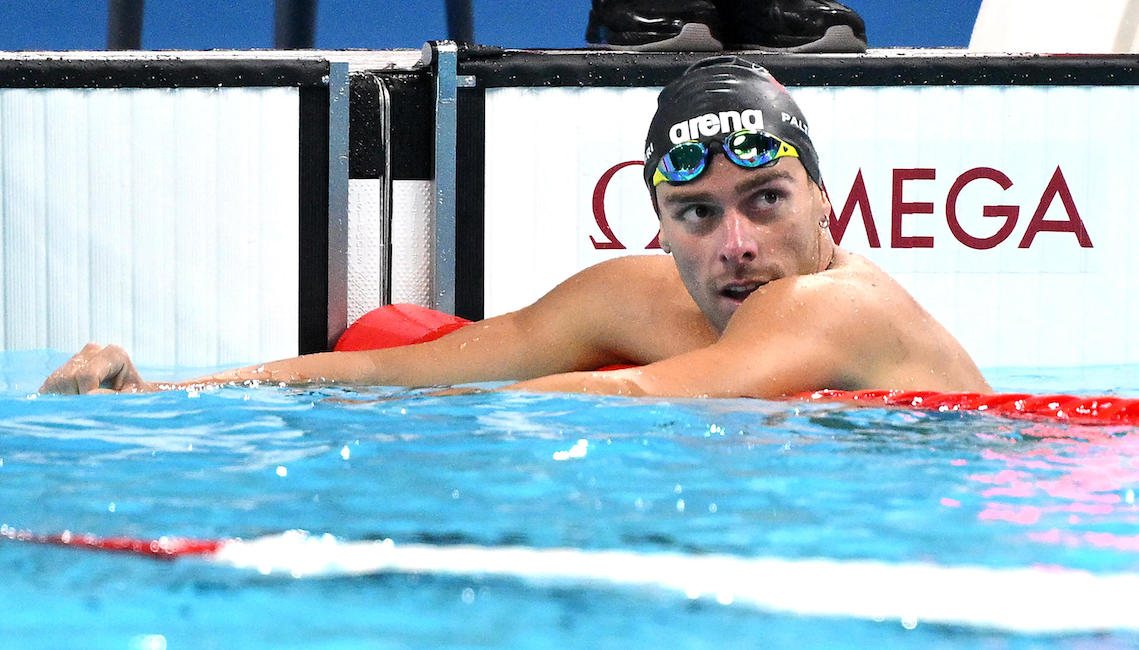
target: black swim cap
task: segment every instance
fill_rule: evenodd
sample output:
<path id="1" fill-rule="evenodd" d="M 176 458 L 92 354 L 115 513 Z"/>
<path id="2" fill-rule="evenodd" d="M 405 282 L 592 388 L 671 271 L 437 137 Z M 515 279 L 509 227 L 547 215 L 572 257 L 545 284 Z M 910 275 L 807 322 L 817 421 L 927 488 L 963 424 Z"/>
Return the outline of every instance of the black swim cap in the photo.
<path id="1" fill-rule="evenodd" d="M 786 89 L 764 68 L 735 56 L 718 56 L 705 59 L 691 66 L 677 79 L 666 86 L 658 97 L 658 107 L 649 128 L 646 140 L 644 178 L 655 201 L 655 190 L 651 180 L 661 157 L 677 143 L 690 140 L 706 142 L 719 139 L 736 130 L 751 128 L 767 132 L 798 148 L 799 158 L 811 180 L 821 187 L 821 178 L 817 155 L 808 135 L 808 126 L 803 114 Z"/>

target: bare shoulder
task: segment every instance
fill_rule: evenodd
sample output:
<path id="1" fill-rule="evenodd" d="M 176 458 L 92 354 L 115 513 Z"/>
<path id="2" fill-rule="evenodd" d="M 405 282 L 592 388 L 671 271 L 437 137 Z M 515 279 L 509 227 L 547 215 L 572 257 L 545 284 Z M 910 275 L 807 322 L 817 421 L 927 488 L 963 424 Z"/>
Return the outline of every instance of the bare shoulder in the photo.
<path id="1" fill-rule="evenodd" d="M 814 331 L 829 323 L 840 323 L 856 315 L 860 321 L 865 322 L 880 313 L 891 313 L 898 304 L 913 302 L 908 293 L 881 269 L 861 256 L 840 250 L 831 269 L 822 272 L 785 278 L 771 283 L 757 290 L 740 308 L 729 324 L 729 331 L 735 321 L 774 320 L 785 321 L 796 318 L 810 318 Z"/>
<path id="2" fill-rule="evenodd" d="M 831 269 L 819 273 L 780 280 L 764 287 L 742 304 L 724 334 L 740 349 L 754 348 L 756 339 L 762 339 L 766 350 L 778 350 L 783 355 L 792 355 L 800 368 L 815 367 L 810 387 L 952 390 L 989 390 L 980 372 L 960 343 L 893 278 L 863 257 L 844 252 Z"/>
<path id="3" fill-rule="evenodd" d="M 672 259 L 664 255 L 636 255 L 617 258 L 598 263 L 573 275 L 524 312 L 527 320 L 558 321 L 573 329 L 573 336 L 620 359 L 640 363 L 649 363 L 715 342 L 716 335 L 686 290 Z"/>
<path id="4" fill-rule="evenodd" d="M 675 309 L 678 302 L 690 301 L 672 259 L 663 255 L 639 255 L 615 258 L 598 263 L 576 273 L 561 283 L 538 302 L 536 306 L 548 305 L 560 309 L 584 308 L 606 319 L 625 314 L 629 315 L 642 313 L 653 305 L 664 303 Z"/>
<path id="5" fill-rule="evenodd" d="M 805 369 L 815 366 L 815 371 L 799 379 L 821 382 L 814 386 L 834 387 L 852 382 L 862 383 L 863 364 L 895 356 L 892 343 L 906 336 L 905 329 L 925 313 L 907 292 L 883 271 L 862 257 L 843 252 L 831 269 L 823 272 L 780 279 L 760 288 L 741 305 L 725 330 L 724 341 L 739 354 L 791 360 Z"/>

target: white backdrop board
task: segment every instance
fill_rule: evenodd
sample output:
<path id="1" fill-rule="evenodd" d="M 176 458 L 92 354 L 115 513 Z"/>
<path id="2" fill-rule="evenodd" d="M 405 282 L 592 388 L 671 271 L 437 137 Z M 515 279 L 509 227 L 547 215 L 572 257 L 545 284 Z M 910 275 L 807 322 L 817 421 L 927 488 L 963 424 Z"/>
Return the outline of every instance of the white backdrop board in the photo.
<path id="1" fill-rule="evenodd" d="M 1127 298 L 1139 282 L 1139 269 L 1127 251 L 1137 243 L 1129 222 L 1139 214 L 1139 166 L 1133 161 L 1139 138 L 1133 115 L 1139 114 L 1139 91 L 1135 86 L 1009 85 L 791 86 L 807 117 L 835 214 L 831 230 L 843 247 L 865 254 L 892 274 L 962 341 L 982 366 L 1065 366 L 1139 362 L 1139 343 L 1129 333 L 1139 322 L 1139 307 Z M 640 174 L 643 139 L 659 88 L 562 87 L 503 88 L 486 91 L 485 260 L 485 316 L 523 307 L 579 269 L 617 255 L 659 253 L 647 247 L 656 233 L 655 218 Z"/>
<path id="2" fill-rule="evenodd" d="M 196 367 L 247 363 L 325 348 L 333 315 L 343 322 L 342 253 L 347 194 L 347 65 L 315 56 L 220 53 L 67 53 L 0 53 L 0 350 L 52 348 L 73 353 L 87 341 L 121 344 L 141 365 Z"/>
<path id="3" fill-rule="evenodd" d="M 0 89 L 0 223 L 3 234 L 3 348 L 10 349 L 52 348 L 77 351 L 85 342 L 120 343 L 147 364 L 201 366 L 296 354 L 298 214 L 297 93 L 294 88 L 74 89 Z"/>

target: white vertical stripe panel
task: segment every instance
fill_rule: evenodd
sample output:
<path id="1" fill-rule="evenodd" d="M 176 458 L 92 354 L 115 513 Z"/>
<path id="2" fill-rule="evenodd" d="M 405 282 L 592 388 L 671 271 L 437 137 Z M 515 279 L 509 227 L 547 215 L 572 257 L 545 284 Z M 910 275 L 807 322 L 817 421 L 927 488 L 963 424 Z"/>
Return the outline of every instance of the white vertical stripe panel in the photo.
<path id="1" fill-rule="evenodd" d="M 117 342 L 134 350 L 134 321 L 131 314 L 133 295 L 132 267 L 133 227 L 131 216 L 132 159 L 130 155 L 130 126 L 133 108 L 127 99 L 128 91 L 109 90 L 101 92 L 80 92 L 88 107 L 90 131 L 82 135 L 88 139 L 90 231 L 75 234 L 88 239 L 90 267 L 89 273 L 91 328 L 87 338 L 100 343 Z M 69 349 L 81 345 L 81 341 L 50 342 L 51 347 Z"/>
<path id="2" fill-rule="evenodd" d="M 349 179 L 348 243 L 347 258 L 347 318 L 349 325 L 366 313 L 381 305 L 381 246 L 385 245 L 381 237 L 381 181 L 377 179 Z"/>
<path id="3" fill-rule="evenodd" d="M 3 239 L 0 285 L 4 321 L 2 345 L 7 349 L 51 347 L 72 350 L 88 339 L 126 345 L 141 364 L 195 366 L 227 364 L 295 354 L 297 341 L 298 221 L 298 100 L 295 88 L 252 89 L 0 90 L 0 203 Z"/>
<path id="4" fill-rule="evenodd" d="M 196 91 L 184 94 L 174 106 L 175 120 L 180 123 L 196 119 L 200 121 L 198 130 L 175 130 L 173 148 L 178 172 L 174 180 L 175 251 L 171 261 L 175 269 L 175 329 L 168 351 L 174 353 L 175 365 L 188 365 L 197 359 L 221 359 L 218 336 L 201 336 L 200 332 L 209 324 L 217 323 L 223 313 L 213 296 L 225 271 L 219 261 L 219 230 L 225 226 L 219 222 L 220 201 L 218 189 L 219 151 L 219 112 L 215 93 Z"/>
<path id="5" fill-rule="evenodd" d="M 47 250 L 47 324 L 45 345 L 50 341 L 74 341 L 84 339 L 91 329 L 88 271 L 90 267 L 90 249 L 87 238 L 78 234 L 90 232 L 89 182 L 89 154 L 86 134 L 89 130 L 87 107 L 81 96 L 74 92 L 57 92 L 45 96 L 45 154 L 44 175 L 47 224 L 46 236 Z"/>
<path id="6" fill-rule="evenodd" d="M 226 316 L 219 320 L 219 354 L 224 358 L 236 357 L 245 349 L 251 332 L 258 328 L 262 316 L 254 312 L 259 307 L 256 295 L 260 275 L 271 271 L 262 266 L 256 246 L 258 231 L 255 215 L 256 192 L 260 189 L 258 171 L 255 166 L 255 131 L 243 119 L 219 121 L 218 158 L 226 160 L 226 173 L 217 176 L 219 226 L 217 244 L 219 260 L 232 261 L 219 276 L 215 291 L 218 312 Z M 217 99 L 232 111 L 237 100 L 233 93 L 226 93 L 226 97 Z M 234 309 L 239 305 L 247 308 Z"/>
<path id="7" fill-rule="evenodd" d="M 4 102 L 3 138 L 5 146 L 3 151 L 5 180 L 4 210 L 5 214 L 5 286 L 4 305 L 6 341 L 36 347 L 41 346 L 45 339 L 46 313 L 45 281 L 46 269 L 44 233 L 46 228 L 45 196 L 39 188 L 44 171 L 44 117 L 42 99 L 33 90 L 10 91 Z"/>
<path id="8" fill-rule="evenodd" d="M 392 218 L 391 233 L 393 245 L 392 254 L 392 303 L 409 303 L 427 306 L 432 304 L 432 285 L 431 262 L 434 258 L 433 234 L 430 227 L 434 214 L 434 183 L 430 181 L 404 180 L 392 182 Z"/>
<path id="9" fill-rule="evenodd" d="M 296 354 L 299 331 L 298 305 L 299 259 L 299 218 L 297 210 L 300 189 L 297 180 L 299 176 L 299 99 L 296 90 L 286 88 L 268 89 L 246 89 L 233 96 L 232 102 L 240 95 L 243 117 L 257 127 L 258 174 L 257 199 L 261 265 L 253 272 L 260 281 L 258 309 L 260 315 L 259 328 L 250 332 L 257 339 L 249 343 L 259 343 L 256 359 L 274 359 Z"/>
<path id="10" fill-rule="evenodd" d="M 138 356 L 162 365 L 172 365 L 174 358 L 174 281 L 176 266 L 174 262 L 175 240 L 174 199 L 175 175 L 173 150 L 175 127 L 173 116 L 174 106 L 168 97 L 173 91 L 163 89 L 145 93 L 130 93 L 131 116 L 129 136 L 132 143 L 130 154 L 133 173 L 130 196 L 133 251 L 131 262 L 132 295 L 131 314 L 134 324 L 133 353 Z"/>

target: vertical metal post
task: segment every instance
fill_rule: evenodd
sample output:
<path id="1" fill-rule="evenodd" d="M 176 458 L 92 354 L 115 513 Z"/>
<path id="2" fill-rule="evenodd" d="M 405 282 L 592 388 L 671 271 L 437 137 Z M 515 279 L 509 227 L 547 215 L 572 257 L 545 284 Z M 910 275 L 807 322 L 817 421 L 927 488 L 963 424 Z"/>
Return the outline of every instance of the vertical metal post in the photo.
<path id="1" fill-rule="evenodd" d="M 436 86 L 434 172 L 435 190 L 433 288 L 434 308 L 453 315 L 455 309 L 455 259 L 456 243 L 455 232 L 456 164 L 455 149 L 457 141 L 457 47 L 454 42 L 443 41 L 431 44 L 434 64 Z"/>
<path id="2" fill-rule="evenodd" d="M 141 49 L 141 40 L 143 21 L 144 0 L 108 0 L 107 50 L 136 50 Z"/>
<path id="3" fill-rule="evenodd" d="M 379 265 L 380 269 L 379 285 L 380 289 L 379 303 L 385 305 L 392 303 L 392 214 L 391 201 L 392 189 L 391 156 L 392 129 L 391 120 L 391 97 L 387 84 L 378 76 L 372 76 L 378 88 L 380 131 L 380 140 L 382 144 L 382 153 L 380 175 L 380 195 L 379 206 L 380 212 L 381 244 Z"/>
<path id="4" fill-rule="evenodd" d="M 349 66 L 347 62 L 330 62 L 328 86 L 329 94 L 328 136 L 328 268 L 327 320 L 328 349 L 332 349 L 339 337 L 347 327 L 347 310 L 348 186 L 349 172 Z"/>
<path id="5" fill-rule="evenodd" d="M 471 0 L 446 0 L 446 17 L 448 36 L 448 40 L 466 43 L 474 43 L 474 28 L 472 4 Z"/>
<path id="6" fill-rule="evenodd" d="M 276 0 L 275 7 L 274 34 L 274 48 L 279 49 L 313 49 L 315 41 L 315 25 L 317 0 Z"/>
<path id="7" fill-rule="evenodd" d="M 436 85 L 434 166 L 435 200 L 432 230 L 434 234 L 434 257 L 432 269 L 433 291 L 433 308 L 454 315 L 456 304 L 456 160 L 458 117 L 457 103 L 459 87 L 474 87 L 477 80 L 471 75 L 458 75 L 458 46 L 450 40 L 424 44 L 421 64 L 432 64 Z"/>

